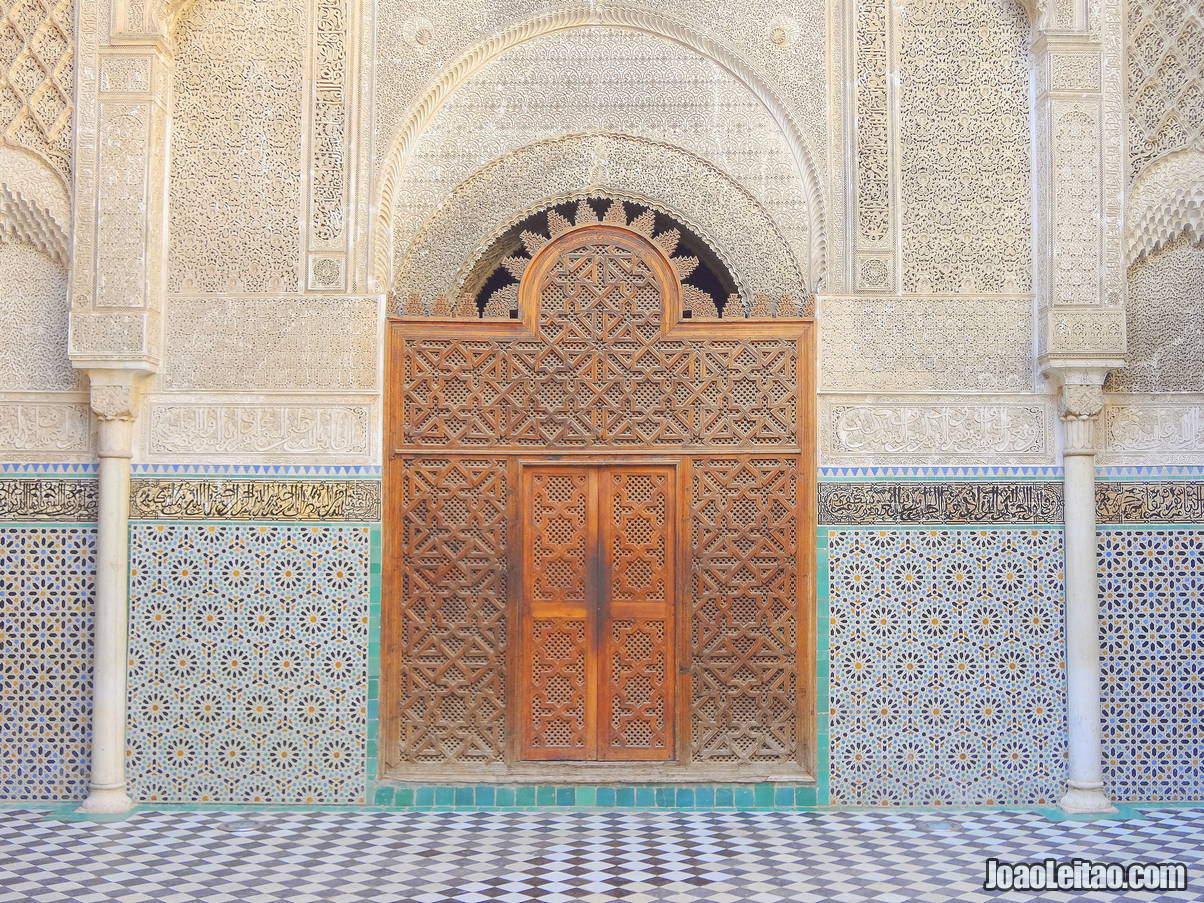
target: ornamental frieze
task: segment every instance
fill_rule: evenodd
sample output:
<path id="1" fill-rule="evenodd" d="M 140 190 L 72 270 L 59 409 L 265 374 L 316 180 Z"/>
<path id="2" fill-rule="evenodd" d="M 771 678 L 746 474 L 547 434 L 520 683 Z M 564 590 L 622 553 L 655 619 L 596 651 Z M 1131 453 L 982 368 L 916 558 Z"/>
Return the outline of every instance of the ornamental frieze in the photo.
<path id="1" fill-rule="evenodd" d="M 825 525 L 904 524 L 930 524 L 935 525 L 1000 523 L 1013 524 L 1060 524 L 1064 521 L 1062 489 L 1060 482 L 956 482 L 934 483 L 904 482 L 819 483 L 819 523 Z"/>
<path id="2" fill-rule="evenodd" d="M 97 482 L 91 479 L 19 478 L 0 480 L 0 519 L 11 521 L 54 521 L 89 522 L 97 519 Z"/>
<path id="3" fill-rule="evenodd" d="M 1096 487 L 1097 522 L 1107 524 L 1132 523 L 1204 523 L 1204 482 L 1178 481 L 1161 481 L 1157 482 L 1100 482 Z"/>
<path id="4" fill-rule="evenodd" d="M 140 519 L 203 520 L 258 520 L 375 522 L 381 519 L 381 485 L 377 480 L 276 480 L 242 479 L 191 480 L 181 479 L 133 479 L 131 483 L 130 517 Z"/>

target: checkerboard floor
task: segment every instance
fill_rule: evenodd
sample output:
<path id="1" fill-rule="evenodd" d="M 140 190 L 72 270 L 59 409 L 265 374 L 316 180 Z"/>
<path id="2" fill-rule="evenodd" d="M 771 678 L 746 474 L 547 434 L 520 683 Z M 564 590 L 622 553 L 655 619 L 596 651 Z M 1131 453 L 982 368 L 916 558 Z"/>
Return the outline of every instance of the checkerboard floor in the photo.
<path id="1" fill-rule="evenodd" d="M 1140 819 L 1088 823 L 1054 822 L 1029 812 L 862 812 L 482 813 L 141 811 L 121 823 L 56 822 L 47 811 L 0 809 L 0 903 L 391 903 L 791 903 L 994 901 L 1204 901 L 1204 808 L 1153 810 Z M 1114 861 L 1182 861 L 1188 864 L 1189 890 L 1177 893 L 987 893 L 981 889 L 985 857 L 1024 861 L 1075 857 Z"/>

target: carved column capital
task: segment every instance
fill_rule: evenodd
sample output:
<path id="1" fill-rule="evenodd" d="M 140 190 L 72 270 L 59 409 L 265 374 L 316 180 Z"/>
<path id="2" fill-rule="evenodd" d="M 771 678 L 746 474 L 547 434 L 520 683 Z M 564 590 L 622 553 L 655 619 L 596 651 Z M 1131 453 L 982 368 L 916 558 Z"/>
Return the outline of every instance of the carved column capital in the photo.
<path id="1" fill-rule="evenodd" d="M 1060 417 L 1064 425 L 1063 440 L 1063 455 L 1095 455 L 1095 427 L 1104 406 L 1103 384 L 1111 368 L 1101 367 L 1046 367 L 1045 376 L 1056 387 Z"/>

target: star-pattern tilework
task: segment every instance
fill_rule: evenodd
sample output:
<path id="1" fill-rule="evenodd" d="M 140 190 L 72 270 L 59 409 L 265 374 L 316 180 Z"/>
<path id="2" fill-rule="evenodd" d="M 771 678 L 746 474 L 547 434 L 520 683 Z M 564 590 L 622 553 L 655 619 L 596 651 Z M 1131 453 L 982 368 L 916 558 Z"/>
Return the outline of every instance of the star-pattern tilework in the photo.
<path id="1" fill-rule="evenodd" d="M 23 809 L 0 811 L 0 903 L 535 903 L 1027 903 L 1056 899 L 1057 903 L 1167 903 L 1199 900 L 1198 878 L 1204 865 L 1204 811 L 1182 809 L 1155 811 L 1136 821 L 1054 822 L 1033 811 L 923 813 L 890 811 L 775 813 L 402 813 L 382 811 L 338 812 L 139 812 L 126 821 L 106 824 L 60 823 Z M 1175 892 L 1109 893 L 1098 891 L 1043 893 L 984 891 L 982 886 L 986 857 L 1015 861 L 1087 859 L 1126 862 L 1179 861 L 1187 864 L 1188 890 Z"/>
<path id="2" fill-rule="evenodd" d="M 828 534 L 830 645 L 830 791 L 832 804 L 873 806 L 1048 803 L 1057 799 L 1065 779 L 1065 706 L 1063 638 L 1062 538 L 1059 529 L 976 529 L 972 530 L 870 529 L 831 530 Z"/>
<path id="3" fill-rule="evenodd" d="M 349 803 L 363 800 L 365 787 L 366 687 L 370 550 L 369 528 L 344 526 L 197 525 L 137 524 L 131 527 L 131 603 L 128 764 L 131 794 L 139 800 Z"/>
<path id="4" fill-rule="evenodd" d="M 0 799 L 17 800 L 79 799 L 86 795 L 90 752 L 92 636 L 95 559 L 95 529 L 90 526 L 5 526 L 0 527 Z"/>
<path id="5" fill-rule="evenodd" d="M 1101 528 L 1099 544 L 1101 659 L 1104 765 L 1108 793 L 1119 800 L 1195 801 L 1204 799 L 1204 529 Z"/>

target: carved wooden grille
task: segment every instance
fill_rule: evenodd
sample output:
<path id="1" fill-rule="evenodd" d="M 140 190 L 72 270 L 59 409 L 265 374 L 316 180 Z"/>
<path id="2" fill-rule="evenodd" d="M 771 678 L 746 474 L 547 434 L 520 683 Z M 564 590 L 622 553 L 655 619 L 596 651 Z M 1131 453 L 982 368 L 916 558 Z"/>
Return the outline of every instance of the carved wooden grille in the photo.
<path id="1" fill-rule="evenodd" d="M 797 756 L 798 707 L 797 612 L 798 461 L 793 458 L 694 459 L 692 467 L 691 646 L 693 650 L 691 707 L 692 751 L 695 761 L 730 763 L 789 761 Z"/>
<path id="2" fill-rule="evenodd" d="M 399 630 L 400 672 L 393 677 L 399 685 L 400 732 L 397 755 L 401 760 L 428 763 L 498 762 L 504 759 L 506 706 L 507 580 L 506 462 L 483 459 L 447 459 L 435 457 L 406 460 L 400 478 L 400 553 L 404 560 L 401 591 L 405 601 Z"/>
<path id="3" fill-rule="evenodd" d="M 782 339 L 678 340 L 663 337 L 662 288 L 646 262 L 622 244 L 599 242 L 571 249 L 559 256 L 541 287 L 537 335 L 531 338 L 474 340 L 418 338 L 407 341 L 402 365 L 405 396 L 401 443 L 412 446 L 580 448 L 590 446 L 714 446 L 726 448 L 791 445 L 797 441 L 797 342 Z"/>
<path id="4" fill-rule="evenodd" d="M 670 468 L 581 466 L 528 468 L 524 478 L 523 506 L 525 537 L 521 672 L 526 679 L 520 711 L 524 759 L 669 759 L 673 754 L 673 472 Z"/>
<path id="5" fill-rule="evenodd" d="M 394 322 L 390 364 L 389 486 L 388 535 L 397 536 L 386 561 L 386 609 L 399 612 L 385 640 L 395 686 L 392 762 L 471 773 L 475 766 L 531 760 L 673 760 L 711 770 L 797 764 L 803 756 L 804 712 L 799 679 L 809 660 L 798 639 L 809 612 L 799 607 L 810 587 L 798 564 L 810 522 L 800 501 L 811 446 L 799 386 L 809 389 L 804 325 L 677 321 L 680 288 L 669 259 L 644 239 L 603 224 L 560 234 L 532 258 L 522 275 L 518 322 Z"/>

